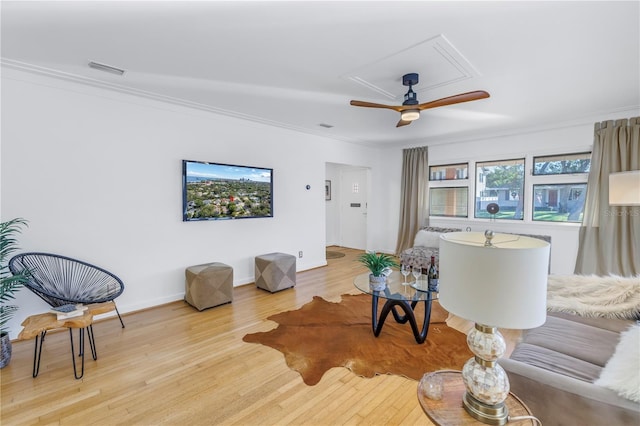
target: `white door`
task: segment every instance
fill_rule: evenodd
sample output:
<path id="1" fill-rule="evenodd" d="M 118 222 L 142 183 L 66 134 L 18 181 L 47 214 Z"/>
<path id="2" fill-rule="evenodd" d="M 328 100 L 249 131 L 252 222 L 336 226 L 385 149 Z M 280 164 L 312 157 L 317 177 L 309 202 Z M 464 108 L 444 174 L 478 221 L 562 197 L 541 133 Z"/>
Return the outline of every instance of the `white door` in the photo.
<path id="1" fill-rule="evenodd" d="M 341 172 L 341 194 L 340 198 L 341 202 L 341 206 L 340 223 L 342 246 L 352 248 L 366 250 L 367 234 L 367 205 L 368 177 L 369 173 L 368 169 L 362 168 L 344 168 Z"/>

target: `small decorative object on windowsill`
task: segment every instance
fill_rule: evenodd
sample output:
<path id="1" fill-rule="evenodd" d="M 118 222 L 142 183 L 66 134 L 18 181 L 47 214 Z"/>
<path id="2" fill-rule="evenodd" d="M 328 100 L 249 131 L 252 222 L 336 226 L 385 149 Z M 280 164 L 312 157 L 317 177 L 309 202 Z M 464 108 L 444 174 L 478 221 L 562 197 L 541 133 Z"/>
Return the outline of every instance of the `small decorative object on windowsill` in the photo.
<path id="1" fill-rule="evenodd" d="M 370 277 L 369 275 L 371 289 L 374 291 L 382 291 L 386 286 L 386 280 L 393 267 L 398 267 L 399 265 L 393 257 L 383 253 L 377 254 L 374 252 L 364 252 L 358 259 L 358 261 L 367 267 L 370 272 Z"/>
<path id="2" fill-rule="evenodd" d="M 509 393 L 509 383 L 505 370 L 496 362 L 504 353 L 506 346 L 498 327 L 513 329 L 528 329 L 542 325 L 546 319 L 546 300 L 549 251 L 549 243 L 538 239 L 507 234 L 496 234 L 487 230 L 484 234 L 477 232 L 464 232 L 442 234 L 440 246 L 440 280 L 442 284 L 439 295 L 440 304 L 452 314 L 477 323 L 466 339 L 474 356 L 463 366 L 462 375 L 466 390 L 463 399 L 463 406 L 470 415 L 481 422 L 493 425 L 505 425 L 509 414 L 505 401 Z"/>

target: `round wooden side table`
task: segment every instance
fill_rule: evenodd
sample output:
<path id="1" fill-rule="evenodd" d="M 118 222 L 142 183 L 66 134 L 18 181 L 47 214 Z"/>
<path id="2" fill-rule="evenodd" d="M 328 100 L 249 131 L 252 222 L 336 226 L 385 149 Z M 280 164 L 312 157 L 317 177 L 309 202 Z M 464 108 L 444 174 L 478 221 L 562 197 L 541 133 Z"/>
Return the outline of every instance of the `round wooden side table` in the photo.
<path id="1" fill-rule="evenodd" d="M 434 372 L 442 378 L 443 388 L 442 399 L 436 400 L 428 398 L 420 382 L 417 390 L 418 399 L 423 409 L 432 422 L 439 426 L 460 425 L 485 425 L 468 414 L 464 408 L 462 401 L 465 390 L 461 372 L 448 370 Z M 528 416 L 532 415 L 528 407 L 518 398 L 514 394 L 510 393 L 505 402 L 508 408 L 510 417 Z M 517 422 L 518 425 L 530 425 L 535 426 L 534 420 L 529 419 L 524 419 Z M 515 424 L 515 422 L 509 422 L 509 424 Z"/>

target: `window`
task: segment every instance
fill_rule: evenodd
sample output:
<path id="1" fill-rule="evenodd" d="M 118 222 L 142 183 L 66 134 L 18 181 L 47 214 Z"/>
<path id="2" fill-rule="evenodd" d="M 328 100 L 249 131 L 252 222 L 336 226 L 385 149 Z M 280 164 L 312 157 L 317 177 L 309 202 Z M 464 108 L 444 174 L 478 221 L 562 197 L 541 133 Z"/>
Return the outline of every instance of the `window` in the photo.
<path id="1" fill-rule="evenodd" d="M 522 220 L 524 205 L 523 197 L 525 160 L 520 158 L 513 160 L 507 160 L 483 162 L 476 163 L 476 185 L 475 192 L 476 196 L 475 213 L 475 218 L 515 219 Z M 487 205 L 496 203 L 499 208 L 498 214 L 493 215 L 487 212 Z"/>
<path id="2" fill-rule="evenodd" d="M 587 183 L 576 183 L 574 184 L 555 184 L 533 185 L 533 221 L 570 222 L 582 222 L 584 205 L 587 189 Z"/>
<path id="3" fill-rule="evenodd" d="M 567 174 L 588 173 L 590 169 L 591 152 L 559 155 L 534 157 L 533 175 L 548 175 Z"/>
<path id="4" fill-rule="evenodd" d="M 431 181 L 444 180 L 449 180 L 468 179 L 468 163 L 462 163 L 458 164 L 454 164 L 437 166 L 429 166 L 429 178 Z"/>
<path id="5" fill-rule="evenodd" d="M 581 223 L 583 218 L 584 203 L 586 198 L 588 173 L 590 169 L 591 152 L 575 153 L 533 157 L 532 216 L 532 221 L 568 222 Z M 560 177 L 565 182 L 560 181 Z"/>
<path id="6" fill-rule="evenodd" d="M 468 187 L 439 187 L 430 189 L 430 216 L 468 217 Z"/>
<path id="7" fill-rule="evenodd" d="M 587 183 L 591 159 L 591 152 L 575 152 L 549 155 L 536 155 L 507 160 L 501 159 L 481 162 L 467 161 L 463 159 L 453 159 L 451 163 L 429 166 L 429 215 L 435 217 L 469 218 L 471 207 L 474 211 L 473 218 L 518 220 L 533 223 L 546 222 L 576 224 L 582 223 L 587 190 Z M 468 170 L 475 168 L 475 180 L 468 179 Z M 487 211 L 489 205 L 497 208 L 497 212 L 490 208 L 491 212 Z M 528 176 L 525 182 L 525 168 Z"/>

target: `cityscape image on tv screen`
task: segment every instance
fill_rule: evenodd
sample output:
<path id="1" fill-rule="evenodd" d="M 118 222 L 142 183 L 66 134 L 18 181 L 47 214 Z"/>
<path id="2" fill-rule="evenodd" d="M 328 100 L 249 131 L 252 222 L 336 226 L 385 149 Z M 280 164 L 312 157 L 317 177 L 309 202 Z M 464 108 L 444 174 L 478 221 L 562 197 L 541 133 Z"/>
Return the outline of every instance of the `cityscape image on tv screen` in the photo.
<path id="1" fill-rule="evenodd" d="M 269 217 L 273 216 L 272 192 L 273 186 L 273 169 L 196 161 L 183 160 L 183 221 L 193 221 L 231 219 Z"/>

